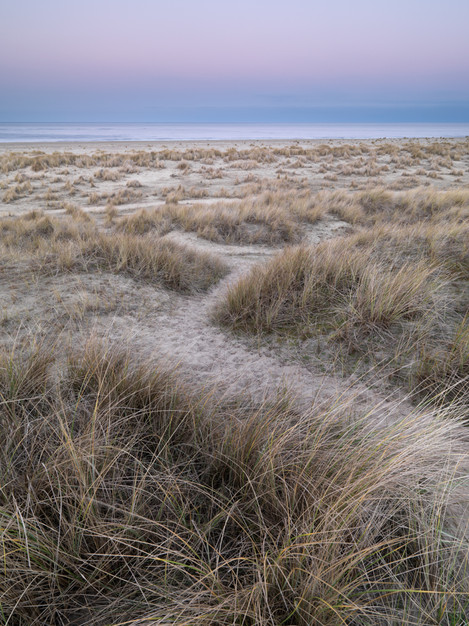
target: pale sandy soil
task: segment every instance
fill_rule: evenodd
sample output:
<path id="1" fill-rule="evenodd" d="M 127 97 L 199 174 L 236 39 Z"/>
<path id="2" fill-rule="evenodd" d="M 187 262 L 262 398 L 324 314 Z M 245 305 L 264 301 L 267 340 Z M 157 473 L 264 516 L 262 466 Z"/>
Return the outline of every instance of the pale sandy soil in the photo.
<path id="1" fill-rule="evenodd" d="M 246 395 L 259 399 L 289 389 L 302 406 L 340 398 L 354 401 L 356 408 L 375 407 L 386 418 L 394 411 L 409 410 L 410 406 L 399 392 L 390 392 L 389 388 L 356 381 L 355 377 L 331 373 L 323 364 L 328 357 L 326 348 L 321 357 L 302 362 L 294 346 L 276 346 L 275 341 L 245 339 L 220 328 L 211 321 L 211 310 L 229 286 L 255 263 L 269 258 L 280 249 L 257 245 L 228 245 L 210 242 L 192 233 L 173 231 L 168 237 L 217 254 L 227 262 L 231 273 L 206 294 L 182 295 L 125 277 L 105 274 L 91 274 L 44 276 L 26 274 L 21 264 L 0 264 L 0 330 L 2 344 L 11 344 L 18 336 L 45 334 L 67 344 L 76 344 L 91 332 L 131 345 L 137 358 L 144 357 L 176 365 L 184 379 L 198 387 L 223 389 L 226 397 Z M 0 216 L 18 216 L 34 209 L 58 216 L 65 212 L 64 202 L 71 203 L 91 213 L 105 229 L 106 205 L 111 204 L 119 215 L 132 214 L 136 209 L 163 206 L 168 193 L 179 194 L 179 203 L 212 203 L 221 199 L 235 200 L 281 184 L 281 189 L 318 191 L 336 189 L 357 190 L 380 185 L 395 190 L 432 186 L 438 189 L 462 188 L 469 184 L 469 143 L 463 140 L 447 140 L 457 155 L 451 162 L 437 155 L 426 155 L 417 162 L 410 158 L 403 140 L 362 142 L 240 142 L 73 144 L 0 145 L 0 156 L 10 153 L 29 156 L 40 153 L 108 154 L 120 157 L 117 165 L 100 167 L 63 164 L 34 172 L 30 167 L 2 172 L 0 178 Z M 318 223 L 304 226 L 304 240 L 314 244 L 324 239 L 339 236 L 353 229 L 350 225 L 327 213 Z M 136 165 L 126 158 L 138 151 L 157 152 L 167 150 L 181 152 L 188 169 L 180 169 L 181 160 L 164 158 L 158 168 Z M 318 149 L 318 153 L 311 156 L 280 154 L 267 158 L 273 149 L 297 148 Z M 111 196 L 123 189 L 134 191 L 136 195 L 126 203 L 114 205 Z M 348 145 L 362 148 L 359 154 L 336 156 L 328 148 Z M 195 152 L 208 149 L 220 151 L 220 155 L 192 158 Z M 26 184 L 27 188 L 19 189 L 17 198 L 8 200 L 8 190 Z M 100 169 L 115 173 L 116 180 L 103 180 Z M 423 145 L 435 144 L 434 140 L 421 140 L 412 143 Z M 227 156 L 236 149 L 240 158 Z"/>

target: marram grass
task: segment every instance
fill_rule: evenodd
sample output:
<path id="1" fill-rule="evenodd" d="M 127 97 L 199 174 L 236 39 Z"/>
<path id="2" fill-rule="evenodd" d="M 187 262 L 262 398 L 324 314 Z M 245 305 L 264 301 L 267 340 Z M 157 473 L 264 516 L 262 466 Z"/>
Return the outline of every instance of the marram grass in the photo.
<path id="1" fill-rule="evenodd" d="M 203 252 L 164 238 L 149 236 L 145 237 L 124 233 L 107 233 L 99 230 L 86 213 L 67 205 L 66 212 L 72 217 L 59 219 L 47 216 L 38 211 L 33 211 L 20 218 L 3 218 L 0 222 L 0 249 L 6 257 L 23 262 L 29 260 L 34 270 L 53 274 L 59 272 L 107 272 L 127 275 L 135 279 L 158 283 L 167 288 L 183 292 L 205 291 L 227 273 L 228 269 L 223 260 L 211 253 Z"/>
<path id="2" fill-rule="evenodd" d="M 452 415 L 414 412 L 386 426 L 377 412 L 357 417 L 350 405 L 298 414 L 285 404 L 256 406 L 241 401 L 235 406 L 216 405 L 216 390 L 209 397 L 185 390 L 174 374 L 155 366 L 134 364 L 128 354 L 91 339 L 81 352 L 70 353 L 59 378 L 53 362 L 57 356 L 48 346 L 18 347 L 0 358 L 1 479 L 0 502 L 0 621 L 5 624 L 261 624 L 265 625 L 408 624 L 463 624 L 469 617 L 469 593 L 467 573 L 466 484 L 467 462 L 463 454 L 461 427 Z"/>

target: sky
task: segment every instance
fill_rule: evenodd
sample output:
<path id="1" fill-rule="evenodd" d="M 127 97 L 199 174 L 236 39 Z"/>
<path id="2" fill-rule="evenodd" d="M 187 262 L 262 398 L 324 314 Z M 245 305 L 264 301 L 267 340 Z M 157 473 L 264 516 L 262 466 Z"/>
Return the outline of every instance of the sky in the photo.
<path id="1" fill-rule="evenodd" d="M 55 0 L 0 0 L 0 122 L 407 122 L 469 122 L 469 0 Z"/>

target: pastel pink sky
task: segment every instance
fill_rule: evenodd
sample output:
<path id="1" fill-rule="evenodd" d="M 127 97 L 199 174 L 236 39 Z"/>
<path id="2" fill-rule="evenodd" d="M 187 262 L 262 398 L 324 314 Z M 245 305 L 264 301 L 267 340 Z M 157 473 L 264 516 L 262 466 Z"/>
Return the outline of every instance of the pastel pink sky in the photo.
<path id="1" fill-rule="evenodd" d="M 0 121 L 36 121 L 34 115 L 51 121 L 58 116 L 85 118 L 124 117 L 123 121 L 158 121 L 158 117 L 211 108 L 234 115 L 233 108 L 278 110 L 280 116 L 329 107 L 411 107 L 440 108 L 440 114 L 469 116 L 469 0 L 384 0 L 342 0 L 316 1 L 240 0 L 233 2 L 210 0 L 88 0 L 66 2 L 57 0 L 6 0 L 0 4 Z"/>

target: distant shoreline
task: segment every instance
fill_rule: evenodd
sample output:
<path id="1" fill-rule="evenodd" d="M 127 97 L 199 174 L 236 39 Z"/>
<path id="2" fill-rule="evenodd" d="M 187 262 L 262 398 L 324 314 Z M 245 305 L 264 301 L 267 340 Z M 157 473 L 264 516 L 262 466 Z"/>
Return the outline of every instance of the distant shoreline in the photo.
<path id="1" fill-rule="evenodd" d="M 403 139 L 453 139 L 469 137 L 469 123 L 353 123 L 267 124 L 223 124 L 219 123 L 205 124 L 146 124 L 142 123 L 126 124 L 82 124 L 78 123 L 64 124 L 0 123 L 0 145 L 8 144 L 21 145 L 53 144 L 59 147 L 70 144 L 102 145 L 119 144 L 131 144 L 135 146 L 150 145 L 172 145 L 236 143 L 264 142 L 267 146 L 277 141 L 283 143 L 291 141 L 309 142 L 340 141 L 365 141 Z"/>
<path id="2" fill-rule="evenodd" d="M 419 142 L 423 144 L 437 141 L 466 142 L 469 137 L 405 137 L 399 138 L 395 137 L 385 138 L 352 138 L 348 139 L 342 138 L 301 139 L 297 138 L 281 139 L 244 139 L 240 140 L 230 139 L 194 140 L 190 139 L 182 140 L 166 140 L 144 141 L 139 140 L 117 141 L 68 141 L 0 142 L 0 152 L 33 150 L 49 152 L 66 150 L 70 152 L 96 150 L 135 150 L 172 148 L 174 149 L 183 147 L 184 149 L 208 147 L 212 146 L 222 150 L 234 147 L 248 148 L 254 146 L 284 146 L 292 143 L 304 147 L 318 145 L 326 143 L 334 145 L 351 144 L 363 142 L 371 143 L 394 143 L 398 144 L 407 141 Z"/>

